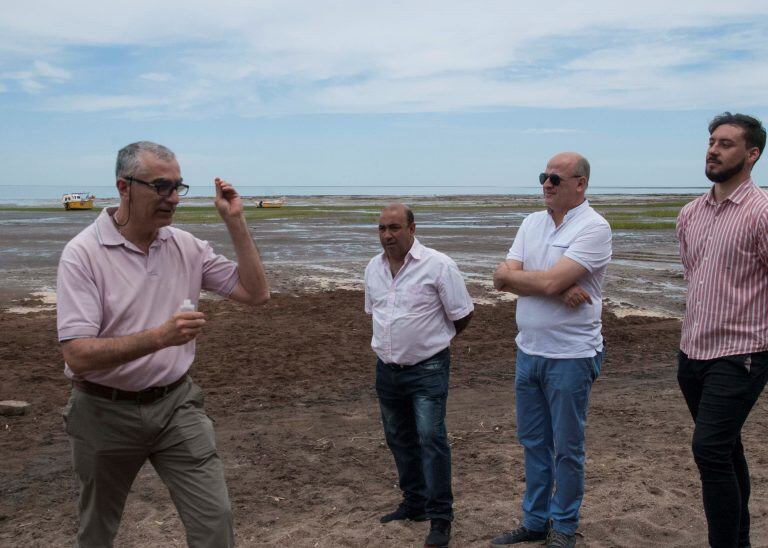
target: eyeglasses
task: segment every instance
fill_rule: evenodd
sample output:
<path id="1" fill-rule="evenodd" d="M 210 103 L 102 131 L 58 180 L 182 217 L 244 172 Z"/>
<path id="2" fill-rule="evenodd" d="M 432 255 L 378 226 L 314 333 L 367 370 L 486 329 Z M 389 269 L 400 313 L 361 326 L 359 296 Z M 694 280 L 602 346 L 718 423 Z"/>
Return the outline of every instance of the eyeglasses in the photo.
<path id="1" fill-rule="evenodd" d="M 562 180 L 567 179 L 579 178 L 583 176 L 578 175 L 574 176 L 566 177 L 553 173 L 552 174 L 546 173 L 541 173 L 539 176 L 539 181 L 542 186 L 548 178 L 553 186 L 558 186 Z"/>
<path id="2" fill-rule="evenodd" d="M 186 195 L 189 189 L 188 185 L 182 183 L 183 179 L 173 181 L 162 179 L 158 179 L 152 182 L 147 182 L 130 176 L 125 178 L 126 181 L 133 183 L 138 183 L 149 187 L 155 190 L 157 194 L 163 197 L 170 197 L 175 190 L 180 197 Z"/>

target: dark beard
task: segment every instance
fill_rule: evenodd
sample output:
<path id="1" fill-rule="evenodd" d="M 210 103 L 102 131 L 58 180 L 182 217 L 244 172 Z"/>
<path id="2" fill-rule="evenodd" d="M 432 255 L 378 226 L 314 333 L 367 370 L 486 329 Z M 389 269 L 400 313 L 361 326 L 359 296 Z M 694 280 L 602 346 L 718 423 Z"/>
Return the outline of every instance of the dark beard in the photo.
<path id="1" fill-rule="evenodd" d="M 713 182 L 717 183 L 721 183 L 729 180 L 743 169 L 746 159 L 742 159 L 742 161 L 738 164 L 729 169 L 719 172 L 712 172 L 707 168 L 705 168 L 705 173 L 708 179 Z"/>

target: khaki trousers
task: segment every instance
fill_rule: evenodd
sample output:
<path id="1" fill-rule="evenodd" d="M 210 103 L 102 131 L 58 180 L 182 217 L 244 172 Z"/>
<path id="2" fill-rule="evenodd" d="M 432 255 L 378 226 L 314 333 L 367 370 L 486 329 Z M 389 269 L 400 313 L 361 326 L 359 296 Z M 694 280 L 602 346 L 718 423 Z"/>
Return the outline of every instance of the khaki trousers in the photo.
<path id="1" fill-rule="evenodd" d="M 74 389 L 64 412 L 65 427 L 72 445 L 74 466 L 80 489 L 79 504 L 80 521 L 76 545 L 80 547 L 111 547 L 119 525 L 127 496 L 140 468 L 148 458 L 168 489 L 186 530 L 189 547 L 234 547 L 234 536 L 230 503 L 224 477 L 223 464 L 216 451 L 212 420 L 205 414 L 201 389 L 188 377 L 186 382 L 163 398 L 150 404 L 110 400 Z"/>

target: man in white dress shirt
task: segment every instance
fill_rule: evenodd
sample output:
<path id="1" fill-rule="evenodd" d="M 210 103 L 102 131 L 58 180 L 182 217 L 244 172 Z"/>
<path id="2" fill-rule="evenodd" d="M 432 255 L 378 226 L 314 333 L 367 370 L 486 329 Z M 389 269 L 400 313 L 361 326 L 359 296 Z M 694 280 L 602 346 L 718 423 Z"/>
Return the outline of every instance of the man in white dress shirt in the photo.
<path id="1" fill-rule="evenodd" d="M 430 530 L 425 546 L 446 546 L 450 539 L 453 497 L 451 486 L 451 458 L 445 425 L 450 359 L 450 340 L 468 325 L 474 308 L 461 274 L 453 260 L 439 252 L 424 246 L 415 238 L 415 224 L 412 211 L 403 204 L 392 204 L 382 211 L 379 222 L 379 236 L 384 251 L 369 262 L 365 272 L 365 311 L 373 316 L 372 348 L 377 355 L 376 386 L 387 443 L 395 459 L 403 500 L 395 511 L 380 518 L 381 523 L 397 520 L 432 521 Z"/>

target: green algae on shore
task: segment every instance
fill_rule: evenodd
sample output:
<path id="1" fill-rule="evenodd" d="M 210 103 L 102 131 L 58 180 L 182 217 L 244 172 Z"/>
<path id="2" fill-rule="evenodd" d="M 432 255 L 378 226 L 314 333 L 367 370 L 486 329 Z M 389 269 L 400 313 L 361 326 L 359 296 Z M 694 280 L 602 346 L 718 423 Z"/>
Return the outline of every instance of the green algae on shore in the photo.
<path id="1" fill-rule="evenodd" d="M 666 230 L 675 228 L 675 220 L 681 207 L 690 201 L 686 199 L 663 199 L 656 201 L 657 197 L 625 203 L 608 201 L 603 197 L 597 197 L 592 202 L 593 207 L 605 217 L 614 229 L 627 230 Z M 341 203 L 323 203 L 304 205 L 289 205 L 279 208 L 259 208 L 254 205 L 245 205 L 245 211 L 249 221 L 285 219 L 289 220 L 338 218 L 348 223 L 375 223 L 383 204 L 381 199 L 373 198 L 369 201 Z M 540 210 L 542 205 L 538 196 L 504 196 L 495 201 L 466 202 L 460 203 L 450 199 L 444 202 L 416 197 L 406 198 L 416 214 L 427 213 L 475 212 L 479 215 L 486 213 L 501 213 L 512 211 L 523 213 Z M 174 215 L 174 222 L 181 224 L 211 224 L 220 222 L 220 218 L 214 205 L 194 202 L 189 204 L 182 203 Z M 56 213 L 69 216 L 86 215 L 87 211 L 65 211 L 58 207 L 0 206 L 0 211 L 34 213 Z M 97 207 L 90 211 L 91 215 L 99 213 L 102 208 Z"/>

